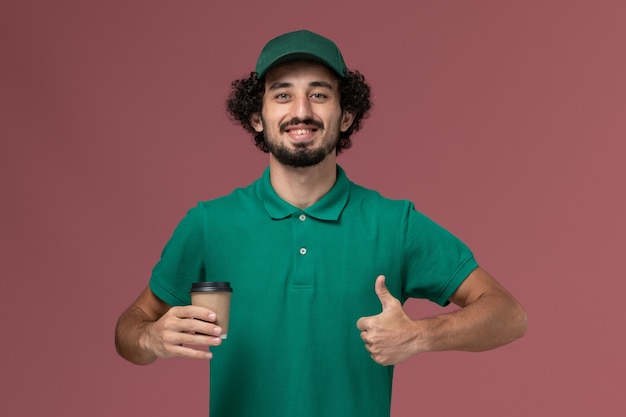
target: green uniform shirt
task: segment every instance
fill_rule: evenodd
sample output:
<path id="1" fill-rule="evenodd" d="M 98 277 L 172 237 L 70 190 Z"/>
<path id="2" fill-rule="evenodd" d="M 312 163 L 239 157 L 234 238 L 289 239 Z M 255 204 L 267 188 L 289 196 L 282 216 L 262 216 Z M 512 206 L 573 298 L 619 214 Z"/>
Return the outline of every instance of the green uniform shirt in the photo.
<path id="1" fill-rule="evenodd" d="M 211 417 L 321 417 L 338 416 L 383 417 L 390 414 L 393 367 L 376 364 L 365 349 L 356 325 L 358 318 L 381 313 L 381 305 L 374 290 L 375 277 L 384 274 L 389 291 L 403 302 L 409 297 L 426 298 L 443 305 L 477 264 L 468 248 L 455 237 L 415 210 L 411 202 L 389 200 L 350 181 L 338 166 L 336 185 L 312 207 L 302 210 L 283 201 L 272 188 L 268 168 L 259 180 L 224 197 L 200 204 L 188 212 L 166 246 L 151 278 L 151 290 L 169 305 L 186 305 L 190 303 L 189 289 L 195 281 L 230 281 L 233 288 L 229 336 L 220 347 L 211 348 L 215 355 L 211 361 Z"/>

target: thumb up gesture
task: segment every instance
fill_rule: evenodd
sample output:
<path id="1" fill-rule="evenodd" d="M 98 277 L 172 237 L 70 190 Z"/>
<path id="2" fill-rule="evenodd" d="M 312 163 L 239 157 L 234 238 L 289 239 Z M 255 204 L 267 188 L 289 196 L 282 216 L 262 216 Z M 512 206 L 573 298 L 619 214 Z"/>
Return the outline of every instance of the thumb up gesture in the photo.
<path id="1" fill-rule="evenodd" d="M 416 353 L 417 340 L 419 335 L 416 328 L 418 322 L 413 321 L 405 312 L 399 300 L 394 297 L 388 290 L 385 284 L 385 276 L 379 275 L 375 283 L 375 291 L 381 303 L 382 312 L 378 315 L 359 318 L 356 324 L 361 333 L 361 338 L 365 342 L 365 346 L 374 361 L 382 365 L 389 365 L 396 364 L 405 360 Z"/>

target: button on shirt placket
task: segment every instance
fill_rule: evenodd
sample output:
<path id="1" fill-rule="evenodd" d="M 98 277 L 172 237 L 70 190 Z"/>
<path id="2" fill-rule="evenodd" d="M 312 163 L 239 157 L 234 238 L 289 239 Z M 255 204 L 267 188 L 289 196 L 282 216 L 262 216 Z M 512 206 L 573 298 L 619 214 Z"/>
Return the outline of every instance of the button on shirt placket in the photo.
<path id="1" fill-rule="evenodd" d="M 306 288 L 312 288 L 313 280 L 313 266 L 311 250 L 309 246 L 311 239 L 311 229 L 313 225 L 313 220 L 308 217 L 306 213 L 300 212 L 292 215 L 294 230 L 294 247 L 295 265 L 292 283 L 294 287 L 303 289 Z"/>

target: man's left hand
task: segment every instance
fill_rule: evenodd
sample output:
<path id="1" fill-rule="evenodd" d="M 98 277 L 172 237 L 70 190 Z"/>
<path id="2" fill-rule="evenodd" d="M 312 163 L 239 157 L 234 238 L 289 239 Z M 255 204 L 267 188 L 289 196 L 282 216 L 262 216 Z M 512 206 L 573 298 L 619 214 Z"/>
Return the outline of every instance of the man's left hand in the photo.
<path id="1" fill-rule="evenodd" d="M 376 278 L 375 291 L 382 305 L 382 312 L 378 315 L 360 318 L 357 322 L 357 327 L 361 332 L 361 338 L 365 342 L 365 346 L 374 361 L 382 365 L 392 365 L 403 361 L 416 354 L 416 333 L 414 328 L 417 324 L 405 312 L 399 300 L 390 293 L 385 284 L 385 277 L 381 275 Z"/>

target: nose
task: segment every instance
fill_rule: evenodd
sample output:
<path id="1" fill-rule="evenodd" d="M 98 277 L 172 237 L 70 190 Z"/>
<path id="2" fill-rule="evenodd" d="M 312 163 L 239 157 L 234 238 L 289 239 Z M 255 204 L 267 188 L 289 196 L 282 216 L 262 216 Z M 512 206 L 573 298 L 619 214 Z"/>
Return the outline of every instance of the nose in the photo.
<path id="1" fill-rule="evenodd" d="M 303 96 L 299 96 L 293 100 L 292 113 L 293 118 L 298 118 L 302 120 L 312 118 L 313 113 L 311 104 L 308 97 L 305 95 L 301 95 Z"/>

